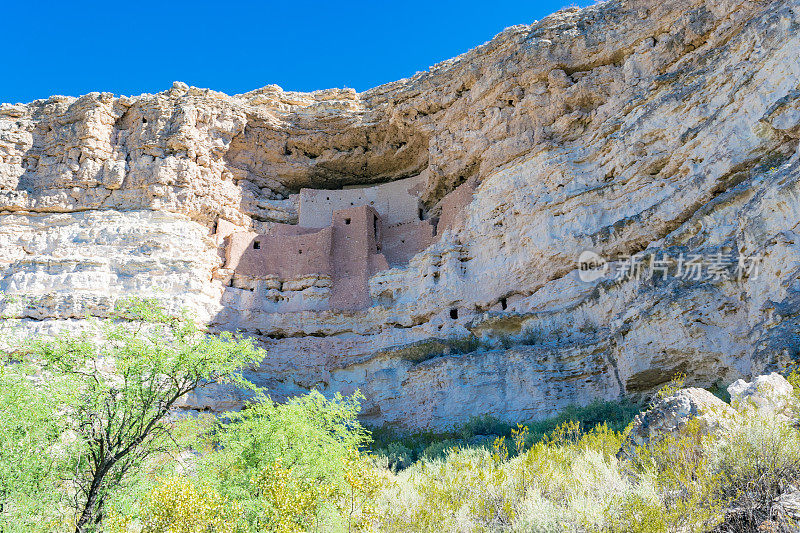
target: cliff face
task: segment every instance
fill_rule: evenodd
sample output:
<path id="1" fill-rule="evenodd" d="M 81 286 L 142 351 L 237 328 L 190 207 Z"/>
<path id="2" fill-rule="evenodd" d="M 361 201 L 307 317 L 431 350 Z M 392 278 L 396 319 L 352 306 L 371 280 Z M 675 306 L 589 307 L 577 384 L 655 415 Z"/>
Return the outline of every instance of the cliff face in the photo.
<path id="1" fill-rule="evenodd" d="M 0 107 L 0 291 L 27 298 L 4 304 L 25 332 L 79 327 L 87 314 L 103 316 L 120 295 L 154 295 L 176 308 L 188 306 L 215 329 L 243 329 L 258 337 L 270 355 L 250 376 L 279 398 L 316 387 L 328 392 L 363 390 L 368 421 L 440 429 L 484 412 L 513 421 L 550 415 L 567 404 L 648 392 L 681 370 L 703 385 L 749 377 L 799 355 L 800 332 L 800 1 L 613 0 L 581 10 L 566 9 L 530 26 L 512 26 L 486 44 L 413 77 L 358 94 L 348 89 L 293 94 L 271 86 L 234 97 L 177 83 L 165 93 L 127 97 L 94 93 L 78 98 L 61 97 Z M 435 236 L 401 260 L 368 271 L 368 306 L 344 311 L 324 303 L 315 281 L 242 279 L 225 262 L 232 231 L 260 236 L 299 222 L 301 189 L 347 190 L 410 178 L 422 218 L 436 227 Z M 586 249 L 612 261 L 607 275 L 584 282 L 577 260 Z M 234 391 L 211 390 L 189 400 L 189 406 L 223 408 L 237 405 Z M 264 304 L 270 290 L 272 299 L 301 302 L 292 308 Z M 639 276 L 624 276 L 626 266 L 642 265 Z M 694 256 L 701 265 L 700 275 L 686 267 Z"/>

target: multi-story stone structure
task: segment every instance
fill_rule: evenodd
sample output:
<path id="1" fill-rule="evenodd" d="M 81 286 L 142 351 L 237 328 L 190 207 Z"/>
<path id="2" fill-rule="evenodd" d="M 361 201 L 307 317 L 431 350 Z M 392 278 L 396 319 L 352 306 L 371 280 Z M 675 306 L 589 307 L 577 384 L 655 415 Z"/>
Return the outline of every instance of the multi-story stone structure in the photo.
<path id="1" fill-rule="evenodd" d="M 216 232 L 225 236 L 225 267 L 233 272 L 231 285 L 254 291 L 252 306 L 271 312 L 337 309 L 352 310 L 368 307 L 371 303 L 368 285 L 370 276 L 393 265 L 406 264 L 414 255 L 433 243 L 436 237 L 438 219 L 424 219 L 418 193 L 421 184 L 419 178 L 411 178 L 377 186 L 336 190 L 301 189 L 299 197 L 298 225 L 271 223 L 263 234 L 238 230 L 222 220 Z M 460 210 L 457 199 L 471 194 L 472 188 L 453 192 L 453 201 L 442 203 L 442 228 L 451 226 L 455 219 L 453 210 Z"/>

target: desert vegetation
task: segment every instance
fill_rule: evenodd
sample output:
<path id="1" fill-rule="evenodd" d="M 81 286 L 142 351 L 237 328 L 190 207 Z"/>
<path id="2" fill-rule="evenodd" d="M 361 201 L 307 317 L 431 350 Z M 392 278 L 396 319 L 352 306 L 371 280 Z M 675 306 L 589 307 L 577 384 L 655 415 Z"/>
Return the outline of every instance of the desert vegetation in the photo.
<path id="1" fill-rule="evenodd" d="M 800 434 L 791 416 L 755 411 L 712 433 L 692 419 L 681 430 L 636 446 L 629 437 L 632 419 L 644 406 L 629 402 L 606 402 L 571 408 L 551 420 L 512 425 L 484 415 L 447 434 L 409 434 L 385 428 L 364 428 L 358 421 L 361 395 L 326 397 L 316 391 L 279 404 L 243 378 L 240 370 L 258 363 L 264 354 L 248 340 L 234 335 L 212 336 L 198 328 L 189 315 L 171 316 L 153 302 L 130 300 L 122 303 L 111 317 L 80 333 L 20 340 L 7 336 L 4 365 L 0 366 L 0 532 L 206 533 L 217 532 L 406 532 L 553 531 L 642 532 L 707 531 L 792 531 L 792 517 L 777 502 L 800 482 Z M 244 410 L 222 414 L 180 415 L 174 408 L 183 396 L 210 382 L 228 383 L 250 392 Z M 678 381 L 662 389 L 652 402 L 673 396 L 680 388 Z M 800 389 L 797 374 L 792 373 L 795 395 Z"/>

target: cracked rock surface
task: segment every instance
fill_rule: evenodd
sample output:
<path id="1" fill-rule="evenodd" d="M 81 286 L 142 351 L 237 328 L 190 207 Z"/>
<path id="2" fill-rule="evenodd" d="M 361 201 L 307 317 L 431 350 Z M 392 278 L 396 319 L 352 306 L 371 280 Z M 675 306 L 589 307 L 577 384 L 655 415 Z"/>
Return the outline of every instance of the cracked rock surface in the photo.
<path id="1" fill-rule="evenodd" d="M 6 296 L 25 295 L 24 304 L 5 302 L 6 310 L 24 331 L 41 332 L 80 327 L 85 315 L 103 316 L 117 298 L 127 295 L 157 296 L 174 308 L 189 307 L 214 328 L 242 329 L 258 337 L 269 353 L 262 366 L 248 375 L 280 398 L 316 387 L 328 393 L 363 390 L 366 421 L 440 430 L 484 412 L 514 422 L 551 415 L 569 404 L 648 393 L 681 371 L 697 386 L 728 383 L 772 370 L 798 355 L 800 339 L 800 0 L 612 0 L 582 9 L 565 9 L 533 24 L 510 27 L 488 43 L 412 77 L 359 93 L 345 88 L 298 94 L 272 86 L 233 96 L 176 82 L 167 92 L 127 97 L 101 93 L 0 105 L 0 289 Z M 421 201 L 427 218 L 439 216 L 442 199 L 464 182 L 476 187 L 458 222 L 407 264 L 379 272 L 369 282 L 373 305 L 361 311 L 269 313 L 254 308 L 250 290 L 227 285 L 215 226 L 220 218 L 257 232 L 272 222 L 297 224 L 297 194 L 301 188 L 329 189 L 381 183 L 414 176 L 424 179 Z M 759 269 L 740 276 L 733 267 L 698 280 L 679 276 L 674 260 L 667 275 L 581 281 L 576 259 L 588 249 L 610 260 L 639 253 L 643 263 L 665 257 L 759 257 Z M 201 406 L 214 408 L 213 394 L 204 396 Z M 230 395 L 221 393 L 220 406 L 230 407 Z"/>

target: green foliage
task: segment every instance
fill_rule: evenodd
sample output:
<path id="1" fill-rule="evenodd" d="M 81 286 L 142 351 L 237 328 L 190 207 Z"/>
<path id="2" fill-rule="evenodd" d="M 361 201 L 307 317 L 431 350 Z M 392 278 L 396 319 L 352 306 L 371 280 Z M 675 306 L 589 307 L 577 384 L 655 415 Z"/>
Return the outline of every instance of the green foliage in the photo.
<path id="1" fill-rule="evenodd" d="M 411 452 L 412 461 L 431 460 L 445 457 L 451 449 L 478 448 L 491 448 L 492 439 L 481 440 L 475 437 L 490 436 L 504 436 L 507 440 L 506 444 L 511 454 L 519 454 L 523 450 L 540 441 L 566 422 L 576 422 L 581 427 L 589 430 L 602 425 L 606 431 L 623 432 L 641 408 L 638 404 L 624 400 L 622 401 L 596 401 L 586 406 L 568 406 L 555 417 L 514 427 L 509 424 L 489 415 L 474 416 L 455 433 L 433 433 L 429 432 L 413 433 L 390 428 L 371 428 L 376 454 L 387 458 L 387 462 L 394 465 L 389 446 L 400 445 Z M 517 433 L 524 429 L 524 434 Z"/>
<path id="2" fill-rule="evenodd" d="M 429 460 L 444 458 L 450 453 L 466 447 L 466 446 L 463 440 L 449 439 L 435 441 L 426 446 L 421 455 L 424 459 Z"/>
<path id="3" fill-rule="evenodd" d="M 728 520 L 741 531 L 757 527 L 760 522 L 770 517 L 772 502 L 791 485 L 797 486 L 800 481 L 800 432 L 786 423 L 776 418 L 751 417 L 734 427 L 725 439 L 720 439 L 711 449 L 711 456 L 717 471 L 722 473 L 722 482 L 719 488 L 719 496 L 726 500 L 734 500 L 735 513 Z"/>
<path id="4" fill-rule="evenodd" d="M 174 476 L 158 480 L 152 491 L 148 492 L 144 500 L 142 518 L 142 533 L 237 533 L 242 531 L 238 526 L 241 510 L 236 503 L 227 501 L 211 488 L 202 486 L 194 480 Z M 130 520 L 122 516 L 112 514 L 106 528 L 112 532 L 124 532 L 130 525 Z"/>
<path id="5" fill-rule="evenodd" d="M 793 393 L 795 401 L 795 412 L 798 418 L 800 418 L 800 372 L 796 363 L 791 372 L 786 376 L 788 381 L 793 387 Z"/>
<path id="6" fill-rule="evenodd" d="M 555 417 L 540 421 L 534 421 L 527 424 L 530 434 L 527 440 L 529 444 L 541 440 L 567 422 L 576 422 L 586 430 L 591 430 L 596 427 L 605 425 L 607 429 L 622 432 L 632 421 L 641 409 L 640 405 L 627 400 L 615 401 L 601 401 L 597 400 L 585 406 L 569 405 Z"/>
<path id="7" fill-rule="evenodd" d="M 372 439 L 371 448 L 378 457 L 386 457 L 388 462 L 388 450 L 394 445 L 401 445 L 405 449 L 410 450 L 412 462 L 418 460 L 424 456 L 431 458 L 437 457 L 447 449 L 453 446 L 464 446 L 465 442 L 459 438 L 460 434 L 452 432 L 444 433 L 422 432 L 410 432 L 388 426 L 390 427 L 377 427 L 369 428 Z"/>
<path id="8" fill-rule="evenodd" d="M 256 530 L 262 530 L 277 533 L 300 533 L 308 530 L 315 523 L 319 504 L 331 495 L 331 487 L 317 484 L 314 479 L 295 473 L 293 469 L 284 467 L 282 459 L 278 458 L 251 481 L 253 492 L 261 498 L 260 512 L 255 521 Z"/>
<path id="9" fill-rule="evenodd" d="M 454 450 L 445 457 L 434 460 L 423 460 L 398 475 L 396 485 L 384 492 L 385 500 L 378 521 L 378 530 L 383 531 L 555 531 L 572 530 L 585 525 L 604 523 L 605 498 L 610 498 L 625 481 L 617 466 L 614 454 L 619 448 L 620 436 L 605 426 L 586 433 L 581 432 L 577 423 L 563 425 L 545 439 L 511 458 L 508 447 L 524 442 L 525 427 L 516 427 L 510 441 L 502 436 L 497 438 L 491 450 L 480 448 Z"/>
<path id="10" fill-rule="evenodd" d="M 474 436 L 483 435 L 497 435 L 504 436 L 509 434 L 511 429 L 511 425 L 496 418 L 489 415 L 472 416 L 469 421 L 464 424 L 461 430 L 461 435 L 464 440 L 468 440 Z"/>
<path id="11" fill-rule="evenodd" d="M 616 456 L 624 436 L 603 424 L 585 432 L 576 421 L 565 422 L 543 438 L 514 456 L 507 451 L 516 436 L 525 434 L 524 427 L 517 427 L 510 440 L 499 436 L 491 450 L 480 448 L 456 450 L 441 459 L 423 459 L 397 475 L 395 484 L 383 491 L 375 524 L 379 531 L 588 531 L 662 533 L 678 531 L 709 531 L 720 525 L 724 517 L 743 513 L 751 501 L 754 519 L 733 521 L 729 517 L 726 530 L 751 531 L 768 515 L 773 498 L 800 478 L 800 433 L 784 421 L 774 420 L 747 423 L 721 437 L 703 435 L 701 424 L 691 421 L 679 435 L 666 436 L 636 450 L 631 461 L 620 461 Z M 722 512 L 731 504 L 738 512 Z"/>
<path id="12" fill-rule="evenodd" d="M 357 421 L 362 396 L 324 398 L 318 391 L 277 404 L 254 387 L 254 399 L 239 412 L 167 422 L 165 414 L 180 396 L 212 380 L 248 386 L 237 372 L 262 357 L 250 342 L 228 335 L 208 337 L 186 316 L 173 317 L 151 302 L 129 301 L 91 333 L 31 341 L 0 369 L 0 532 L 101 531 L 112 533 L 297 533 L 301 532 L 576 531 L 664 533 L 673 531 L 754 530 L 769 514 L 775 497 L 800 480 L 800 432 L 783 420 L 752 417 L 718 437 L 702 435 L 699 424 L 692 422 L 679 434 L 658 439 L 618 460 L 627 427 L 640 406 L 626 402 L 596 402 L 584 407 L 571 406 L 552 419 L 514 427 L 492 416 L 474 417 L 456 433 L 407 433 L 384 429 L 372 432 L 381 459 L 364 453 L 371 436 Z M 682 383 L 680 375 L 659 393 L 662 398 L 673 393 Z M 788 377 L 800 393 L 800 375 Z M 179 462 L 163 451 L 181 452 Z"/>
<path id="13" fill-rule="evenodd" d="M 341 516 L 343 529 L 349 533 L 357 531 L 374 531 L 374 527 L 379 518 L 379 508 L 374 504 L 381 492 L 387 488 L 389 484 L 384 475 L 373 468 L 371 459 L 350 448 L 348 455 L 342 458 L 342 463 L 345 483 L 343 491 L 337 495 L 336 506 Z"/>
<path id="14" fill-rule="evenodd" d="M 722 384 L 721 382 L 717 382 L 707 389 L 715 396 L 721 400 L 726 403 L 730 403 L 731 397 L 727 390 L 727 387 Z"/>
<path id="15" fill-rule="evenodd" d="M 377 519 L 377 530 L 386 532 L 475 530 L 467 526 L 476 523 L 487 524 L 486 530 L 499 530 L 510 524 L 513 518 L 513 507 L 503 488 L 506 482 L 506 475 L 501 466 L 494 463 L 485 450 L 464 450 L 448 456 L 447 460 L 421 463 L 413 468 L 413 472 L 405 473 L 400 485 L 385 492 L 385 500 Z M 403 504 L 414 501 L 413 505 Z"/>
<path id="16" fill-rule="evenodd" d="M 511 430 L 511 437 L 514 444 L 514 449 L 517 455 L 521 454 L 524 450 L 526 446 L 526 442 L 530 433 L 528 427 L 521 424 L 518 424 L 515 428 Z"/>
<path id="17" fill-rule="evenodd" d="M 390 470 L 394 472 L 405 469 L 413 463 L 414 459 L 414 453 L 411 449 L 399 442 L 393 442 L 388 445 L 386 449 L 380 451 L 380 455 L 385 456 L 387 460 L 387 465 Z"/>
<path id="18" fill-rule="evenodd" d="M 667 533 L 675 531 L 709 531 L 722 521 L 721 510 L 729 501 L 719 496 L 724 474 L 715 469 L 707 454 L 709 438 L 703 438 L 699 424 L 693 419 L 679 436 L 667 435 L 652 442 L 648 446 L 637 448 L 634 459 L 635 473 L 641 484 L 651 484 L 654 490 L 648 497 L 633 493 L 628 495 L 616 504 L 611 517 L 613 531 Z"/>
<path id="19" fill-rule="evenodd" d="M 313 499 L 315 511 L 292 519 L 300 526 L 309 527 L 311 520 L 326 512 L 325 505 L 334 501 L 348 487 L 342 462 L 350 457 L 351 451 L 359 449 L 368 443 L 370 437 L 357 420 L 361 396 L 325 398 L 317 391 L 278 405 L 263 396 L 240 412 L 226 414 L 227 421 L 214 424 L 206 433 L 214 451 L 203 456 L 198 465 L 200 478 L 226 498 L 241 503 L 247 523 L 255 530 L 267 530 L 276 517 L 282 516 L 279 503 L 260 488 L 264 484 L 252 483 L 277 464 L 291 472 L 292 479 L 297 480 L 298 486 L 325 488 L 329 492 L 317 494 Z"/>
<path id="20" fill-rule="evenodd" d="M 17 365 L 0 367 L 0 532 L 22 532 L 45 531 L 55 528 L 59 518 L 55 511 L 62 502 L 58 490 L 62 488 L 61 478 L 67 475 L 74 463 L 76 443 L 66 435 L 62 435 L 64 428 L 60 407 L 67 394 L 54 385 L 46 389 L 36 386 Z"/>
<path id="21" fill-rule="evenodd" d="M 26 363 L 40 365 L 47 377 L 38 385 L 45 398 L 69 389 L 70 396 L 63 396 L 64 410 L 59 419 L 65 424 L 58 430 L 75 436 L 77 443 L 69 489 L 74 491 L 75 531 L 97 530 L 103 518 L 106 504 L 113 494 L 119 499 L 131 477 L 130 472 L 140 470 L 145 460 L 162 452 L 171 446 L 171 425 L 164 420 L 169 410 L 181 397 L 208 382 L 229 382 L 244 385 L 239 375 L 240 369 L 259 362 L 264 355 L 250 341 L 227 334 L 217 336 L 205 335 L 187 315 L 177 317 L 169 315 L 155 301 L 131 299 L 120 303 L 110 319 L 97 324 L 95 329 L 78 335 L 64 333 L 52 338 L 31 339 L 24 348 Z"/>

